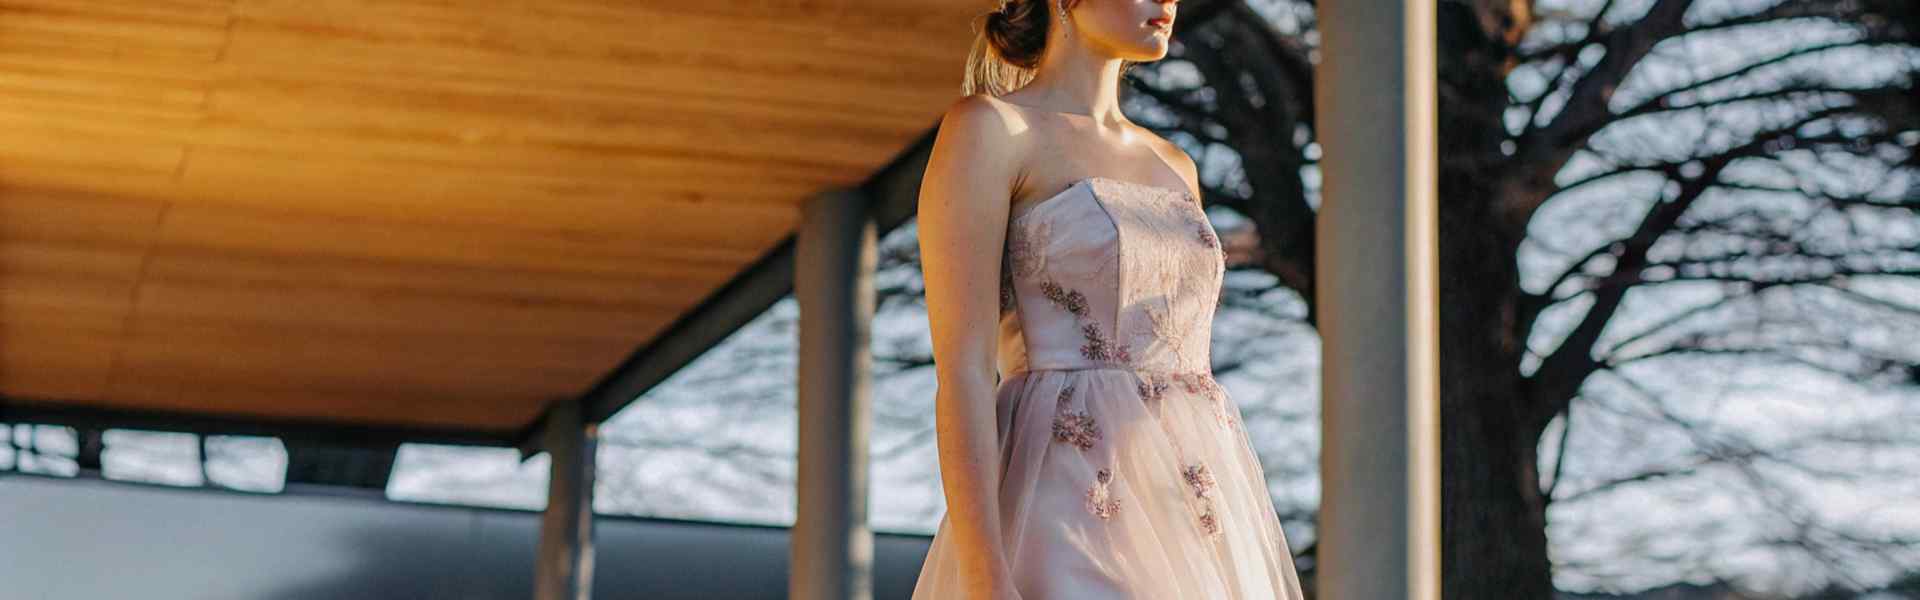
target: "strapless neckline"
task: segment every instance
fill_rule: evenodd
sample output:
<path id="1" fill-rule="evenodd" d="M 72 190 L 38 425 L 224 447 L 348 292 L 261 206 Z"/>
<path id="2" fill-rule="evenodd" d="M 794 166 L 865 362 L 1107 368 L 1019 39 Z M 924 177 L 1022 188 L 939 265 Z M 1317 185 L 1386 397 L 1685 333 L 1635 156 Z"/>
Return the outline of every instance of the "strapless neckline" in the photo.
<path id="1" fill-rule="evenodd" d="M 1105 176 L 1096 176 L 1078 178 L 1061 191 L 1034 203 L 1029 208 L 1009 220 L 1009 224 L 1022 222 L 1057 200 L 1066 196 L 1075 189 L 1084 186 L 1090 186 L 1095 180 L 1119 186 L 1146 190 L 1179 196 L 1183 201 L 1191 202 L 1193 198 L 1190 191 L 1163 185 L 1142 183 Z"/>

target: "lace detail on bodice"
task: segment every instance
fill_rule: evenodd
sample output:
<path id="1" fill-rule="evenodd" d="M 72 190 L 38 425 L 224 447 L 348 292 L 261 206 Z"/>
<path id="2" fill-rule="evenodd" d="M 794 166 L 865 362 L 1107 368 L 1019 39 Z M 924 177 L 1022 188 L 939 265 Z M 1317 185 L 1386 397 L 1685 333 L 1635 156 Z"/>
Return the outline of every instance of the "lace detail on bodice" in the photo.
<path id="1" fill-rule="evenodd" d="M 1044 266 L 1045 256 L 1044 249 L 1048 247 L 1052 227 L 1050 222 L 1042 220 L 1019 230 L 1017 235 L 1009 235 L 1006 253 L 1012 263 L 1011 276 L 1017 279 L 1030 279 L 1039 274 Z"/>

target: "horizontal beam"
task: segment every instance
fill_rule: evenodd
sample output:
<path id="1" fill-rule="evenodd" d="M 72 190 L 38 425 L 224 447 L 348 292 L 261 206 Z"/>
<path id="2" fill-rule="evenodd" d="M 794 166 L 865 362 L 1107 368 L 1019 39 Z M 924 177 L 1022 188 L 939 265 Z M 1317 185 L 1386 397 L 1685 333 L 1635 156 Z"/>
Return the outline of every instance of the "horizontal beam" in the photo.
<path id="1" fill-rule="evenodd" d="M 382 446 L 401 443 L 502 446 L 512 439 L 513 431 L 490 431 L 372 424 L 331 420 L 233 416 L 186 412 L 120 409 L 76 404 L 71 402 L 0 396 L 0 422 L 49 424 L 80 428 L 151 430 L 211 435 L 267 436 L 287 439 L 324 441 L 347 445 Z"/>

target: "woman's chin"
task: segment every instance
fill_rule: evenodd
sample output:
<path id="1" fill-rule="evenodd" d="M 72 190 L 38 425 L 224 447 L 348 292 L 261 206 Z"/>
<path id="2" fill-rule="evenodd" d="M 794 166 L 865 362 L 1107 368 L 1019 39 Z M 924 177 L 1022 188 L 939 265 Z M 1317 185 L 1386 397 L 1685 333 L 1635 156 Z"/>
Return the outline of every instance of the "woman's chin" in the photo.
<path id="1" fill-rule="evenodd" d="M 1116 53 L 1118 58 L 1132 62 L 1147 62 L 1156 61 L 1166 57 L 1169 50 L 1169 44 L 1166 38 L 1158 34 L 1154 34 L 1117 44 Z"/>
<path id="2" fill-rule="evenodd" d="M 1151 62 L 1165 58 L 1168 52 L 1168 45 L 1163 39 L 1128 49 L 1131 50 L 1120 58 L 1132 62 Z"/>

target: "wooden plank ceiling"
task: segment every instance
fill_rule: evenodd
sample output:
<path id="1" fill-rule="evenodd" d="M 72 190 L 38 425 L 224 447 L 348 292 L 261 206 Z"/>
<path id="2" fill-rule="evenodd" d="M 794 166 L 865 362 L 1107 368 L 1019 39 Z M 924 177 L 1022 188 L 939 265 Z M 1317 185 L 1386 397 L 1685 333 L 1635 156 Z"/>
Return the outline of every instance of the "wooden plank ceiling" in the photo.
<path id="1" fill-rule="evenodd" d="M 802 200 L 818 190 L 859 183 L 928 129 L 957 92 L 972 17 L 984 4 L 974 0 L 662 1 L 381 1 L 0 0 L 0 397 L 106 409 L 508 432 L 532 422 L 547 402 L 579 394 L 682 313 L 792 232 Z"/>

